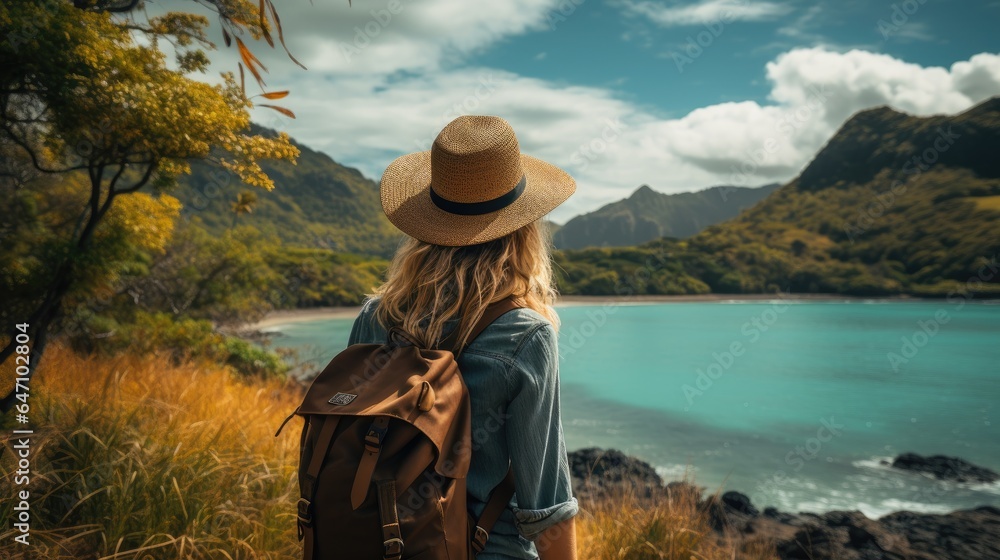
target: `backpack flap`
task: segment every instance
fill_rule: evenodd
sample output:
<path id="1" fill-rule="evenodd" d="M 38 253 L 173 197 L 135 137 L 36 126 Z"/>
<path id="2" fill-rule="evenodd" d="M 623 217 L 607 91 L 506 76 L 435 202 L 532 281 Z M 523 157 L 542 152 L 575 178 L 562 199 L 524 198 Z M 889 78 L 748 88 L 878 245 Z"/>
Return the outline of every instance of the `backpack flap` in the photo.
<path id="1" fill-rule="evenodd" d="M 379 416 L 394 418 L 413 425 L 433 443 L 436 451 L 435 472 L 450 478 L 464 478 L 468 471 L 471 454 L 471 412 L 466 387 L 451 352 L 440 350 L 427 350 L 408 345 L 355 344 L 337 355 L 315 379 L 308 390 L 298 411 L 300 415 Z"/>

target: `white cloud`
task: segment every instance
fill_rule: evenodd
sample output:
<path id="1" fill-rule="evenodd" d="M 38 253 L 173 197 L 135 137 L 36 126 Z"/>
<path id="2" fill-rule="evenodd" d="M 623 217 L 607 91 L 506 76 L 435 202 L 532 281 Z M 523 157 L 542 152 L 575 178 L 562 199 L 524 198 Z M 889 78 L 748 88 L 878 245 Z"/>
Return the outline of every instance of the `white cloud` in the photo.
<path id="1" fill-rule="evenodd" d="M 326 72 L 338 74 L 384 74 L 397 71 L 432 71 L 506 38 L 533 29 L 545 29 L 547 15 L 557 8 L 559 0 L 510 0 L 475 4 L 475 9 L 469 9 L 469 3 L 451 0 L 367 0 L 350 5 L 344 0 L 325 0 L 304 5 L 276 2 L 286 41 L 293 55 L 313 72 Z M 289 63 L 282 48 L 271 49 L 259 41 L 253 51 L 270 70 Z M 150 14 L 172 9 L 187 11 L 193 9 L 191 0 L 166 0 L 149 6 Z M 229 59 L 235 59 L 235 49 L 224 49 L 218 53 Z M 222 42 L 218 25 L 213 25 L 218 44 Z"/>
<path id="2" fill-rule="evenodd" d="M 709 105 L 674 120 L 658 117 L 602 88 L 567 87 L 490 68 L 465 68 L 394 78 L 370 75 L 342 76 L 331 82 L 321 78 L 297 79 L 291 86 L 295 100 L 288 102 L 300 115 L 283 127 L 302 142 L 323 151 L 377 179 L 394 156 L 428 147 L 438 131 L 457 114 L 500 114 L 512 123 L 524 151 L 567 169 L 578 180 L 579 192 L 551 216 L 559 222 L 624 196 L 644 182 L 663 192 L 690 191 L 721 184 L 755 184 L 792 179 L 849 116 L 865 108 L 886 104 L 915 115 L 959 112 L 990 96 L 1000 94 L 1000 55 L 983 53 L 947 68 L 923 67 L 885 55 L 861 51 L 840 53 L 817 49 L 798 49 L 782 54 L 766 66 L 766 77 L 772 85 L 770 105 L 747 101 Z M 276 117 L 258 110 L 264 124 Z"/>
<path id="3" fill-rule="evenodd" d="M 972 56 L 968 62 L 958 62 L 952 65 L 951 73 L 955 88 L 974 100 L 983 99 L 1000 94 L 1000 57 L 990 54 L 982 53 Z"/>
<path id="4" fill-rule="evenodd" d="M 690 4 L 673 3 L 669 4 L 647 0 L 623 0 L 621 4 L 627 14 L 642 16 L 663 27 L 710 24 L 721 22 L 728 23 L 734 21 L 762 21 L 771 20 L 786 14 L 793 10 L 790 6 L 768 1 L 751 2 L 747 0 L 703 0 Z"/>
<path id="5" fill-rule="evenodd" d="M 949 69 L 938 67 L 927 67 L 905 62 L 887 55 L 855 50 L 844 53 L 837 53 L 819 49 L 797 49 L 781 55 L 767 66 L 767 74 L 773 85 L 771 98 L 779 104 L 794 107 L 804 104 L 811 91 L 818 88 L 828 92 L 827 99 L 822 108 L 823 121 L 834 127 L 852 113 L 866 107 L 888 105 L 909 113 L 920 115 L 957 112 L 969 107 L 972 103 L 1000 93 L 994 86 L 1000 77 L 1000 57 L 993 54 L 980 54 L 965 62 L 958 62 Z"/>
<path id="6" fill-rule="evenodd" d="M 663 192 L 690 191 L 721 184 L 760 184 L 793 178 L 851 113 L 879 105 L 889 105 L 913 114 L 955 113 L 1000 92 L 1000 55 L 984 53 L 946 67 L 923 67 L 885 55 L 858 50 L 834 52 L 820 48 L 798 48 L 779 55 L 763 69 L 771 88 L 768 104 L 746 101 L 708 105 L 677 118 L 666 118 L 625 99 L 615 88 L 570 86 L 490 68 L 462 66 L 463 53 L 544 24 L 551 6 L 536 0 L 483 4 L 473 11 L 457 0 L 427 0 L 434 7 L 404 3 L 403 10 L 364 51 L 354 64 L 327 59 L 341 56 L 336 43 L 351 40 L 353 27 L 362 27 L 388 3 L 366 6 L 345 20 L 338 2 L 323 2 L 298 10 L 287 9 L 281 16 L 294 53 L 312 66 L 308 72 L 297 68 L 279 51 L 258 45 L 254 50 L 271 68 L 269 83 L 292 92 L 281 103 L 298 113 L 292 121 L 266 109 L 255 109 L 254 116 L 259 123 L 288 132 L 296 139 L 377 180 L 390 160 L 404 153 L 428 148 L 437 132 L 458 114 L 498 114 L 510 120 L 525 151 L 565 168 L 579 181 L 578 193 L 552 214 L 558 222 L 625 196 L 644 182 Z M 214 69 L 236 69 L 233 49 L 216 52 Z"/>

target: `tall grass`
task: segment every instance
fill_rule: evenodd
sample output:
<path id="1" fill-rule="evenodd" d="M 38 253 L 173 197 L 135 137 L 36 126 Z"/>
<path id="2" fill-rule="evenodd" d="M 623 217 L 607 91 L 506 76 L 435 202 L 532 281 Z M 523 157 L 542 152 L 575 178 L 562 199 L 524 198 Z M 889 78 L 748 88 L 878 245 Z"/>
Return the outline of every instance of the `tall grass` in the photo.
<path id="1" fill-rule="evenodd" d="M 598 502 L 584 503 L 585 508 L 578 525 L 578 538 L 581 557 L 590 560 L 777 560 L 774 544 L 765 539 L 743 540 L 732 534 L 718 534 L 711 526 L 708 502 L 701 500 L 701 490 L 692 484 L 672 485 L 656 498 L 638 497 L 630 490 L 606 496 Z"/>
<path id="2" fill-rule="evenodd" d="M 57 345 L 48 352 L 29 399 L 36 435 L 32 441 L 31 506 L 31 547 L 17 546 L 11 526 L 16 500 L 5 499 L 23 487 L 15 486 L 10 417 L 0 419 L 0 496 L 1 558 L 90 559 L 298 559 L 302 555 L 295 528 L 296 472 L 299 421 L 293 421 L 279 439 L 272 436 L 275 428 L 298 403 L 299 392 L 278 380 L 242 380 L 230 370 L 208 363 L 186 362 L 175 366 L 151 356 L 122 355 L 114 358 L 83 357 Z M 697 491 L 676 492 L 650 505 L 626 498 L 586 504 L 578 522 L 581 559 L 631 559 L 771 559 L 775 556 L 762 544 L 759 550 L 721 541 L 710 529 L 707 513 L 699 505 Z"/>
<path id="3" fill-rule="evenodd" d="M 208 364 L 187 363 L 171 367 L 166 360 L 128 355 L 107 359 L 81 357 L 58 346 L 47 353 L 29 399 L 36 436 L 32 441 L 31 512 L 31 547 L 23 547 L 12 542 L 14 532 L 7 521 L 13 518 L 13 500 L 14 464 L 9 440 L 0 459 L 0 516 L 4 521 L 0 542 L 16 558 L 292 558 L 300 555 L 293 505 L 298 493 L 294 474 L 298 444 L 293 429 L 276 439 L 272 435 L 283 417 L 297 405 L 297 397 L 278 381 L 242 382 L 229 370 Z"/>

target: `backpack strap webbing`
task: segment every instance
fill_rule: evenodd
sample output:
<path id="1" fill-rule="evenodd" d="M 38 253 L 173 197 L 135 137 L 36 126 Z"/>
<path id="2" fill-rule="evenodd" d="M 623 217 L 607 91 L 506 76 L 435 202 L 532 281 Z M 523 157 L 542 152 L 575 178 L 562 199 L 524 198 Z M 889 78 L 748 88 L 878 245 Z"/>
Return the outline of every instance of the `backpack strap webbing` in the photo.
<path id="1" fill-rule="evenodd" d="M 439 347 L 449 349 L 457 356 L 491 324 L 501 316 L 507 312 L 522 306 L 514 302 L 512 297 L 508 297 L 488 305 L 481 317 L 474 326 L 464 346 L 458 347 L 458 338 L 460 334 L 457 327 L 451 331 L 447 337 L 446 336 Z"/>
<path id="2" fill-rule="evenodd" d="M 402 555 L 404 548 L 404 543 L 401 537 L 396 498 L 395 480 L 390 479 L 377 481 L 378 498 L 380 519 L 382 523 L 383 545 L 384 545 L 383 560 L 398 560 Z"/>
<path id="3" fill-rule="evenodd" d="M 359 462 L 351 492 L 351 502 L 353 510 L 357 510 L 363 503 L 367 496 L 381 449 L 382 442 L 388 430 L 389 416 L 377 416 L 372 423 L 365 437 L 364 444 L 364 453 Z"/>
<path id="4" fill-rule="evenodd" d="M 510 501 L 515 489 L 514 477 L 512 467 L 509 467 L 506 476 L 492 491 L 483 510 L 476 523 L 473 534 L 472 545 L 477 554 L 481 553 L 487 543 L 490 532 L 503 511 Z"/>
<path id="5" fill-rule="evenodd" d="M 299 535 L 300 540 L 304 538 L 304 557 L 311 560 L 313 556 L 314 542 L 314 532 L 312 502 L 315 497 L 318 476 L 327 452 L 332 442 L 340 417 L 333 415 L 329 416 L 319 416 L 319 432 L 306 473 L 300 479 L 300 498 L 297 505 L 297 512 Z M 308 429 L 314 429 L 313 422 L 309 422 Z"/>

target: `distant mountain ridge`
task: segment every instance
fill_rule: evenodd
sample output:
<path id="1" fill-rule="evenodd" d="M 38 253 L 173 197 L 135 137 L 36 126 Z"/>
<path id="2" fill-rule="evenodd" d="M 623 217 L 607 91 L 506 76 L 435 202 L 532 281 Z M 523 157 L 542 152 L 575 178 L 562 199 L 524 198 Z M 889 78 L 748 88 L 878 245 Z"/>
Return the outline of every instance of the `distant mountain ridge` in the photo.
<path id="1" fill-rule="evenodd" d="M 561 293 L 601 294 L 714 293 L 837 293 L 868 296 L 899 294 L 948 296 L 953 303 L 972 293 L 1000 295 L 1000 97 L 994 97 L 960 114 L 917 117 L 881 107 L 860 112 L 851 117 L 796 178 L 735 219 L 717 224 L 684 241 L 662 239 L 634 248 L 567 251 L 558 256 Z"/>
<path id="2" fill-rule="evenodd" d="M 193 162 L 191 175 L 181 177 L 175 193 L 184 205 L 185 216 L 193 218 L 213 234 L 219 234 L 236 223 L 251 225 L 264 232 L 276 234 L 284 243 L 301 247 L 319 247 L 370 256 L 391 257 L 402 235 L 382 214 L 377 182 L 367 178 L 356 169 L 339 164 L 327 155 L 293 140 L 301 152 L 296 165 L 283 162 L 262 161 L 261 166 L 275 182 L 275 189 L 269 192 L 241 184 L 220 167 L 204 162 Z M 715 187 L 697 192 L 666 195 L 643 185 L 628 198 L 605 206 L 596 211 L 573 218 L 562 227 L 549 223 L 556 248 L 634 245 L 662 237 L 688 237 L 708 226 L 732 217 L 766 196 L 779 185 L 768 185 L 758 188 L 734 187 Z M 232 205 L 244 190 L 257 196 L 250 213 L 234 216 Z M 276 134 L 271 130 L 253 124 L 252 132 L 259 134 Z"/>
<path id="3" fill-rule="evenodd" d="M 627 198 L 606 205 L 597 210 L 571 219 L 554 234 L 553 241 L 557 249 L 578 249 L 591 246 L 622 246 L 637 245 L 663 237 L 685 238 L 695 235 L 707 227 L 734 217 L 763 199 L 778 188 L 779 184 L 770 184 L 758 188 L 719 186 L 696 192 L 666 194 L 654 190 L 647 185 L 641 186 Z"/>
<path id="4" fill-rule="evenodd" d="M 371 256 L 388 257 L 394 252 L 401 235 L 382 213 L 378 184 L 362 175 L 359 170 L 341 165 L 325 154 L 291 140 L 302 151 L 295 165 L 285 162 L 262 161 L 261 166 L 274 181 L 276 187 L 270 192 L 241 184 L 218 166 L 201 162 L 193 162 L 191 175 L 180 178 L 176 195 L 184 205 L 185 216 L 196 217 L 206 229 L 216 234 L 230 227 L 234 222 L 233 203 L 241 191 L 251 191 L 257 198 L 251 212 L 237 217 L 238 223 L 251 225 L 262 231 L 275 233 L 284 243 L 301 247 L 319 247 Z M 259 134 L 276 134 L 270 130 L 253 124 L 252 132 Z"/>

